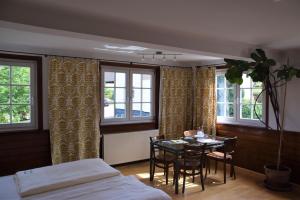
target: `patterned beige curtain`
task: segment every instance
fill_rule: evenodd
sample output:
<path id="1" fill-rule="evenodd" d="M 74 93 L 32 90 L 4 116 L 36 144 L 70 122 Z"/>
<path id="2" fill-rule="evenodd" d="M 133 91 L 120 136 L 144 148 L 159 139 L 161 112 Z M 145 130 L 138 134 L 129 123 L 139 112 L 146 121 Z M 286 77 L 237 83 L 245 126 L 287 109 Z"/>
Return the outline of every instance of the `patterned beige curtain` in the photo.
<path id="1" fill-rule="evenodd" d="M 160 106 L 160 123 L 159 127 L 161 135 L 165 135 L 166 138 L 177 138 L 183 136 L 183 132 L 190 129 L 192 125 L 192 68 L 165 67 L 161 67 L 161 83 Z"/>
<path id="2" fill-rule="evenodd" d="M 52 157 L 53 164 L 88 158 L 99 157 L 99 142 L 100 138 L 99 129 L 100 112 L 99 87 L 99 71 L 97 60 L 79 59 L 56 57 L 51 57 L 49 60 L 49 85 L 48 89 L 49 111 L 49 121 Z"/>
<path id="3" fill-rule="evenodd" d="M 205 133 L 212 134 L 214 135 L 216 131 L 216 103 L 215 80 L 215 68 L 213 67 L 207 68 L 202 67 L 194 69 L 194 105 L 193 112 L 194 110 L 193 117 L 193 127 L 196 128 L 203 125 Z"/>

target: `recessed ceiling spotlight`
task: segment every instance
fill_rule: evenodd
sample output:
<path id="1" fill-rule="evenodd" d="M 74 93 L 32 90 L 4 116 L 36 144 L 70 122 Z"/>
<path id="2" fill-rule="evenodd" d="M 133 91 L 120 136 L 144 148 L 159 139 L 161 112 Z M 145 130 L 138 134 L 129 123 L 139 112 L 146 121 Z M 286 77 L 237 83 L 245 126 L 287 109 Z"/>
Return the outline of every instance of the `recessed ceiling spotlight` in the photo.
<path id="1" fill-rule="evenodd" d="M 126 46 L 121 46 L 109 45 L 107 44 L 103 46 L 108 49 L 118 49 L 123 50 L 138 51 L 143 51 L 147 49 L 149 49 L 144 47 L 138 46 L 132 46 L 134 45 Z"/>

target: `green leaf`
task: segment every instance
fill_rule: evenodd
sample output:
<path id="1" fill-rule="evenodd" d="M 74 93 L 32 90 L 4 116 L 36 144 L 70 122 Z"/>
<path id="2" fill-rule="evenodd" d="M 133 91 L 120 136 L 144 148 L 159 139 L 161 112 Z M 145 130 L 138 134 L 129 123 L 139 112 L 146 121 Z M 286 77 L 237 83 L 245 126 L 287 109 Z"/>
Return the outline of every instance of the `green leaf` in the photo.
<path id="1" fill-rule="evenodd" d="M 255 83 L 256 82 L 264 82 L 268 76 L 269 72 L 269 66 L 264 64 L 265 63 L 260 63 L 256 65 L 254 69 L 249 75 Z"/>
<path id="2" fill-rule="evenodd" d="M 233 66 L 231 65 L 236 65 L 236 60 L 229 59 L 225 58 L 224 60 L 227 64 L 228 65 Z"/>
<path id="3" fill-rule="evenodd" d="M 264 60 L 268 59 L 267 58 L 265 53 L 264 50 L 260 49 L 256 49 L 257 54 Z"/>
<path id="4" fill-rule="evenodd" d="M 298 78 L 300 78 L 300 70 L 298 70 L 296 76 Z"/>
<path id="5" fill-rule="evenodd" d="M 256 54 L 257 53 L 251 53 L 251 58 L 257 62 L 261 62 L 262 61 L 261 57 Z"/>
<path id="6" fill-rule="evenodd" d="M 268 64 L 270 66 L 275 66 L 276 65 L 276 61 L 272 59 L 268 59 L 266 60 L 266 64 Z"/>
<path id="7" fill-rule="evenodd" d="M 293 77 L 298 76 L 299 71 L 293 67 L 285 65 L 283 65 L 283 67 L 281 69 L 277 70 L 277 78 L 281 79 L 279 80 L 284 80 L 288 81 L 292 80 Z"/>

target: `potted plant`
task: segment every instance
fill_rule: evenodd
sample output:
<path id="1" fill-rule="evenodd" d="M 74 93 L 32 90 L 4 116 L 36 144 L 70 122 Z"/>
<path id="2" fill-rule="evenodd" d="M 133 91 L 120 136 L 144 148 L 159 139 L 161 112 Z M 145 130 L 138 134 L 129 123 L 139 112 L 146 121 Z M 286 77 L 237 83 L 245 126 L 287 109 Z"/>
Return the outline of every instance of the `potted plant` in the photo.
<path id="1" fill-rule="evenodd" d="M 264 92 L 268 95 L 274 112 L 276 124 L 276 129 L 279 134 L 279 140 L 277 162 L 275 165 L 264 165 L 266 177 L 265 183 L 268 188 L 276 190 L 286 190 L 290 188 L 289 179 L 291 171 L 289 167 L 282 165 L 281 158 L 283 138 L 285 118 L 285 107 L 288 82 L 295 77 L 300 78 L 300 69 L 297 69 L 289 65 L 289 61 L 286 65 L 279 66 L 281 67 L 276 66 L 276 61 L 267 57 L 265 53 L 262 49 L 255 49 L 257 50 L 250 55 L 254 62 L 249 62 L 240 60 L 224 59 L 229 68 L 225 75 L 227 80 L 232 83 L 239 84 L 243 84 L 243 74 L 247 74 L 251 78 L 253 82 L 262 82 L 264 87 L 260 94 L 256 98 L 254 106 L 254 112 L 257 118 L 269 129 L 271 129 L 258 115 L 255 108 L 257 101 Z M 279 88 L 283 88 L 283 104 L 280 106 L 279 99 Z"/>

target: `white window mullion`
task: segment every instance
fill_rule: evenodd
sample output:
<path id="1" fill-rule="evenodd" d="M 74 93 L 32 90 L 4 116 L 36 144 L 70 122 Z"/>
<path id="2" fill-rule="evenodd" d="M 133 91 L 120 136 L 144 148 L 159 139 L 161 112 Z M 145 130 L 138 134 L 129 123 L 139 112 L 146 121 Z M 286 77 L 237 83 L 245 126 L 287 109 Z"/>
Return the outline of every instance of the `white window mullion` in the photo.
<path id="1" fill-rule="evenodd" d="M 241 119 L 240 114 L 241 104 L 240 100 L 241 102 L 240 93 L 240 86 L 238 85 L 236 85 L 236 98 L 237 96 L 236 103 L 237 101 L 236 106 L 237 107 L 235 107 L 237 111 L 236 114 L 236 120 L 240 120 Z"/>
<path id="2" fill-rule="evenodd" d="M 12 107 L 12 67 L 10 64 L 9 69 L 9 102 L 10 116 L 10 120 L 9 124 L 10 124 L 14 123 L 12 121 L 12 114 L 13 116 Z"/>
<path id="3" fill-rule="evenodd" d="M 114 89 L 113 87 L 114 91 L 114 99 L 113 97 L 114 103 L 114 111 L 113 118 L 116 118 L 116 71 L 114 74 Z"/>
<path id="4" fill-rule="evenodd" d="M 142 115 L 143 111 L 142 109 L 143 101 L 143 90 L 144 92 L 143 87 L 143 74 L 141 74 L 140 78 L 141 84 L 141 88 L 140 89 L 141 93 L 140 108 L 140 117 L 142 120 L 143 117 L 143 113 Z"/>
<path id="5" fill-rule="evenodd" d="M 131 82 L 132 84 L 132 79 L 131 70 L 128 70 L 126 74 L 127 79 L 126 86 L 126 95 L 127 93 L 126 101 L 127 115 L 127 119 L 128 121 L 131 120 L 132 112 L 131 114 L 132 107 L 132 103 L 133 93 L 131 85 L 132 85 Z"/>

